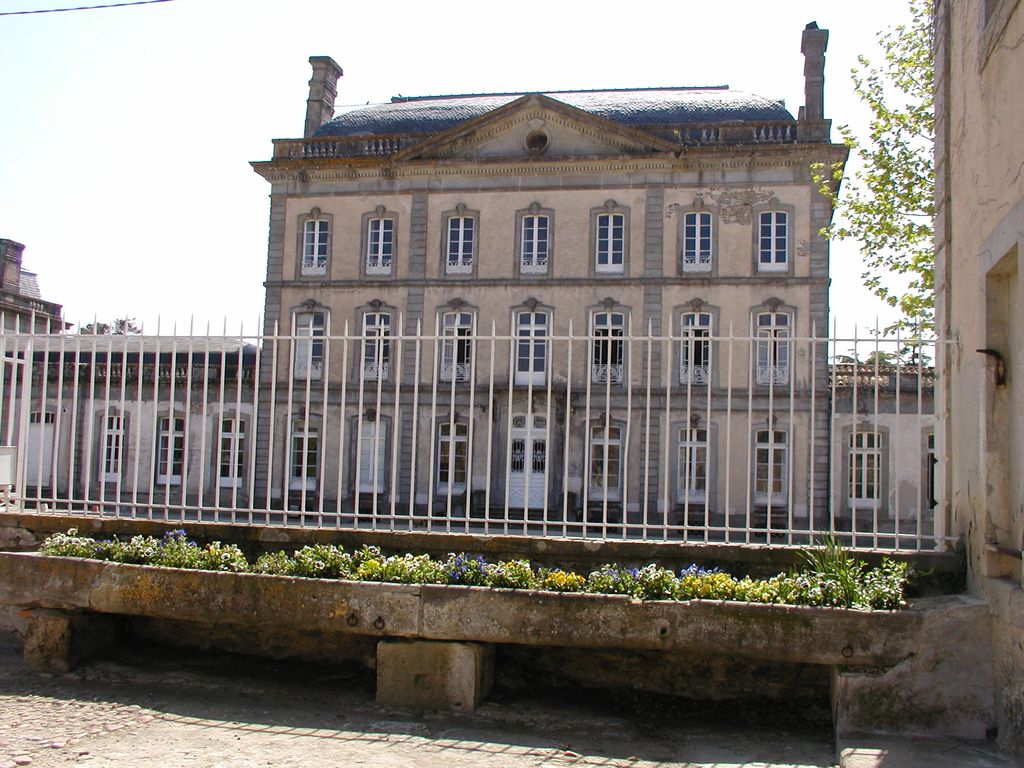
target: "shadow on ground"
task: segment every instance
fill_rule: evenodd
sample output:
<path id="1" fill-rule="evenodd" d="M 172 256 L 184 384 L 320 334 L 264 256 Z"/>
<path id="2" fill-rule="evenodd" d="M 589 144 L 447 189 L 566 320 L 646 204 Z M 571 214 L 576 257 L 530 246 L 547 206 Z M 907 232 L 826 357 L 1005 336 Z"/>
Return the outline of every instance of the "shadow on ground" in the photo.
<path id="1" fill-rule="evenodd" d="M 209 738 L 225 732 L 239 740 L 258 734 L 295 737 L 368 748 L 385 743 L 390 750 L 404 744 L 424 758 L 415 765 L 512 765 L 817 766 L 834 766 L 834 749 L 829 728 L 754 704 L 751 708 L 698 705 L 646 694 L 528 686 L 500 687 L 474 716 L 404 713 L 376 706 L 373 697 L 373 673 L 361 668 L 253 659 L 236 655 L 182 650 L 135 640 L 125 641 L 67 675 L 40 675 L 27 672 L 21 665 L 16 639 L 0 639 L 0 696 L 40 696 L 134 706 L 157 713 L 159 721 L 200 729 Z"/>

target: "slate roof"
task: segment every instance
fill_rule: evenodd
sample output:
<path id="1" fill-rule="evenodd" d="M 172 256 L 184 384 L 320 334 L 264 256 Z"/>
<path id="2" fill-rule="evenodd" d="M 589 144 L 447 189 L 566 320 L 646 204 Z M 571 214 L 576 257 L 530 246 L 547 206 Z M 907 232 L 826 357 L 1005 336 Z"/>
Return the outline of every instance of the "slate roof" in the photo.
<path id="1" fill-rule="evenodd" d="M 781 100 L 773 100 L 723 87 L 697 88 L 661 88 L 588 91 L 552 91 L 544 94 L 553 99 L 623 125 L 636 128 L 704 123 L 752 121 L 790 121 L 794 119 Z M 355 136 L 373 134 L 419 133 L 432 134 L 447 130 L 461 123 L 481 116 L 526 95 L 521 93 L 413 97 L 395 97 L 391 103 L 367 106 L 339 115 L 318 129 L 315 136 Z"/>

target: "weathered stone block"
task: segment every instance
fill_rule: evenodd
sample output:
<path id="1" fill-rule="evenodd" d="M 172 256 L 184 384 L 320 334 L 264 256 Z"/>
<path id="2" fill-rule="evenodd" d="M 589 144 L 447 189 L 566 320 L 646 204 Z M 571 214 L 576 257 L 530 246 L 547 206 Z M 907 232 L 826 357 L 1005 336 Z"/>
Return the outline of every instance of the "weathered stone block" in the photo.
<path id="1" fill-rule="evenodd" d="M 494 652 L 491 644 L 421 641 L 406 642 L 380 641 L 377 651 L 377 702 L 382 705 L 415 711 L 436 710 L 451 710 L 472 713 L 488 694 L 493 683 Z"/>
<path id="2" fill-rule="evenodd" d="M 51 672 L 66 672 L 97 651 L 113 642 L 117 633 L 113 617 L 95 614 L 75 613 L 51 609 L 31 609 L 21 613 L 27 620 L 24 636 L 24 659 L 27 667 L 36 671 Z"/>
<path id="3" fill-rule="evenodd" d="M 984 739 L 995 724 L 995 691 L 989 607 L 985 602 L 967 595 L 930 599 L 932 610 L 927 612 L 905 658 L 887 670 L 865 670 L 837 666 L 833 673 L 833 710 L 836 736 L 860 733 L 895 733 L 947 738 Z"/>

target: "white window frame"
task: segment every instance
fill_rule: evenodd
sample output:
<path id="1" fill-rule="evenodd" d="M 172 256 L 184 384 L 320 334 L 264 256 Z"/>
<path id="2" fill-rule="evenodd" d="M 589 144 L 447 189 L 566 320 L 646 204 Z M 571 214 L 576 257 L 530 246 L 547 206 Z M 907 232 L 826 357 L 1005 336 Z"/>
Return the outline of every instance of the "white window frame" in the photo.
<path id="1" fill-rule="evenodd" d="M 882 433 L 868 430 L 851 432 L 847 444 L 847 503 L 850 510 L 877 509 L 881 507 L 883 475 Z"/>
<path id="2" fill-rule="evenodd" d="M 471 215 L 452 215 L 447 220 L 445 234 L 445 274 L 472 274 L 474 268 L 477 230 L 476 217 Z"/>
<path id="3" fill-rule="evenodd" d="M 471 378 L 474 347 L 474 318 L 472 313 L 463 311 L 450 311 L 443 313 L 441 322 L 443 339 L 440 360 L 439 380 L 449 382 L 454 378 L 455 382 L 469 382 Z"/>
<path id="4" fill-rule="evenodd" d="M 595 215 L 595 263 L 595 272 L 600 273 L 623 274 L 625 267 L 626 235 L 626 214 L 618 212 L 602 212 Z"/>
<path id="5" fill-rule="evenodd" d="M 626 343 L 625 338 L 626 315 L 623 311 L 602 310 L 593 312 L 591 318 L 591 333 L 593 337 L 591 348 L 591 382 L 595 384 L 621 384 L 624 380 Z"/>
<path id="6" fill-rule="evenodd" d="M 232 414 L 223 414 L 220 418 L 220 430 L 217 451 L 217 482 L 220 487 L 233 488 L 242 488 L 245 474 L 246 422 L 241 416 Z"/>
<path id="7" fill-rule="evenodd" d="M 543 214 L 530 214 L 521 216 L 520 247 L 520 273 L 524 275 L 540 275 L 547 274 L 549 266 L 550 242 L 550 216 Z"/>
<path id="8" fill-rule="evenodd" d="M 360 423 L 358 438 L 358 449 L 356 465 L 356 482 L 359 494 L 383 494 L 387 486 L 387 452 L 388 432 L 386 423 L 379 419 L 373 421 L 365 420 Z"/>
<path id="9" fill-rule="evenodd" d="M 789 455 L 788 432 L 776 429 L 757 430 L 755 435 L 754 478 L 754 490 L 755 504 L 785 505 L 788 495 L 788 467 Z"/>
<path id="10" fill-rule="evenodd" d="M 541 386 L 546 384 L 549 365 L 549 344 L 551 317 L 549 312 L 537 309 L 532 310 L 526 309 L 515 312 L 515 337 L 513 345 L 514 384 L 519 385 L 528 385 Z"/>
<path id="11" fill-rule="evenodd" d="M 327 312 L 315 310 L 295 313 L 293 326 L 295 335 L 293 369 L 294 377 L 298 379 L 320 380 L 322 378 L 325 357 L 328 320 Z"/>
<path id="12" fill-rule="evenodd" d="M 362 377 L 364 381 L 383 381 L 388 380 L 390 374 L 392 313 L 388 311 L 371 311 L 363 313 L 363 338 L 361 364 Z"/>
<path id="13" fill-rule="evenodd" d="M 365 274 L 369 276 L 391 276 L 393 269 L 395 245 L 395 233 L 396 223 L 393 217 L 374 217 L 368 219 L 366 225 L 366 235 Z"/>
<path id="14" fill-rule="evenodd" d="M 787 385 L 790 379 L 792 320 L 791 314 L 777 311 L 757 313 L 755 320 L 756 349 L 755 354 L 755 373 L 756 383 L 760 385 Z"/>
<path id="15" fill-rule="evenodd" d="M 326 274 L 330 251 L 330 222 L 328 218 L 307 218 L 303 223 L 303 246 L 300 270 L 302 276 L 320 276 Z"/>
<path id="16" fill-rule="evenodd" d="M 156 447 L 156 485 L 171 486 L 181 484 L 185 463 L 187 459 L 185 435 L 186 424 L 184 415 L 171 414 L 158 417 Z"/>
<path id="17" fill-rule="evenodd" d="M 788 211 L 772 210 L 758 213 L 757 252 L 757 267 L 759 272 L 786 272 L 789 268 L 790 219 Z"/>
<path id="18" fill-rule="evenodd" d="M 711 312 L 699 311 L 690 311 L 680 314 L 680 325 L 679 382 L 683 385 L 705 386 L 711 383 L 711 341 L 713 318 Z"/>
<path id="19" fill-rule="evenodd" d="M 712 213 L 708 211 L 688 211 L 683 214 L 681 260 L 681 267 L 683 272 L 711 272 L 713 263 L 714 239 Z"/>
<path id="20" fill-rule="evenodd" d="M 708 489 L 710 473 L 709 429 L 700 427 L 682 427 L 677 432 L 677 461 L 676 470 L 677 492 L 677 502 L 681 504 L 706 505 L 708 500 Z"/>
<path id="21" fill-rule="evenodd" d="M 318 422 L 310 419 L 302 420 L 293 420 L 289 449 L 289 491 L 315 491 L 318 485 L 320 452 L 321 445 Z"/>
<path id="22" fill-rule="evenodd" d="M 100 482 L 116 482 L 120 479 L 123 466 L 126 429 L 125 415 L 107 412 L 101 416 L 103 425 L 102 436 L 102 454 L 100 466 Z"/>
<path id="23" fill-rule="evenodd" d="M 588 501 L 621 501 L 623 481 L 624 429 L 621 424 L 614 422 L 608 425 L 607 432 L 604 424 L 592 424 L 589 431 L 589 448 L 587 465 L 588 473 Z"/>
<path id="24" fill-rule="evenodd" d="M 442 422 L 438 427 L 437 435 L 438 447 L 437 471 L 435 477 L 436 494 L 442 496 L 463 494 L 466 490 L 469 469 L 468 436 L 468 424 L 456 422 L 453 426 L 450 422 Z M 451 461 L 454 456 L 454 465 Z"/>

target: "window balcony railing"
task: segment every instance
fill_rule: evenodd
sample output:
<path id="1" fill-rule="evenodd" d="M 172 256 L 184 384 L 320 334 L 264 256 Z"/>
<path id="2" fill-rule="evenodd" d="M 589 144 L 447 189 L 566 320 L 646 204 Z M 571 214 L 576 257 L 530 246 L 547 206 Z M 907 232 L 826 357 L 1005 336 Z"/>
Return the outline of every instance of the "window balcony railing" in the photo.
<path id="1" fill-rule="evenodd" d="M 440 377 L 442 381 L 451 382 L 453 377 L 456 382 L 468 382 L 470 379 L 471 367 L 471 363 L 460 363 L 442 362 L 440 369 Z"/>
<path id="2" fill-rule="evenodd" d="M 363 381 L 382 381 L 389 379 L 390 369 L 390 362 L 364 362 L 362 367 Z"/>
<path id="3" fill-rule="evenodd" d="M 528 275 L 541 275 L 547 273 L 548 266 L 546 260 L 537 260 L 535 261 L 522 261 L 520 264 L 520 273 Z"/>
<path id="4" fill-rule="evenodd" d="M 789 365 L 758 365 L 756 368 L 756 383 L 760 385 L 783 385 L 788 383 L 789 379 Z"/>
<path id="5" fill-rule="evenodd" d="M 710 380 L 710 372 L 707 364 L 690 365 L 684 362 L 680 364 L 680 383 L 684 385 L 688 383 L 696 385 L 707 385 Z"/>
<path id="6" fill-rule="evenodd" d="M 605 384 L 609 383 L 616 384 L 622 384 L 623 378 L 624 368 L 622 364 L 593 364 L 591 367 L 591 379 L 594 384 Z"/>
<path id="7" fill-rule="evenodd" d="M 323 370 L 323 362 L 320 360 L 306 361 L 308 360 L 296 360 L 294 368 L 294 374 L 296 378 L 318 380 L 322 378 Z"/>

